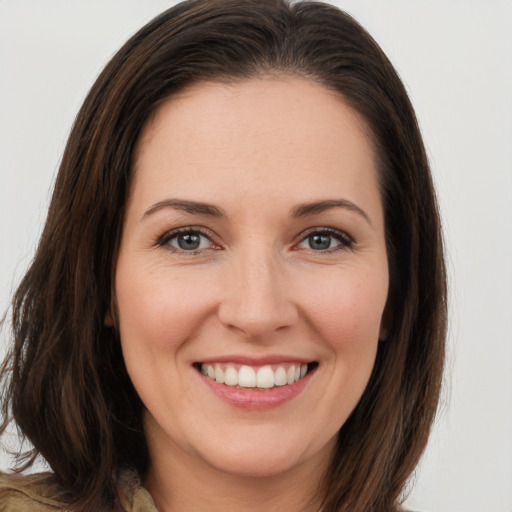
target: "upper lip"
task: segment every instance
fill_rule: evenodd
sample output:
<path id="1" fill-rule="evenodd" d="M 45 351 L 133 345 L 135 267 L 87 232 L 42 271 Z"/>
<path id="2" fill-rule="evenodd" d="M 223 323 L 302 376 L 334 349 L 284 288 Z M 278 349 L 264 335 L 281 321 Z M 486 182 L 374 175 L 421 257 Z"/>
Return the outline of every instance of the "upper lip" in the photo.
<path id="1" fill-rule="evenodd" d="M 312 359 L 289 355 L 278 355 L 256 356 L 236 355 L 225 355 L 210 357 L 196 361 L 204 364 L 221 363 L 231 363 L 257 367 L 267 365 L 285 363 L 296 363 L 305 364 L 313 362 Z"/>

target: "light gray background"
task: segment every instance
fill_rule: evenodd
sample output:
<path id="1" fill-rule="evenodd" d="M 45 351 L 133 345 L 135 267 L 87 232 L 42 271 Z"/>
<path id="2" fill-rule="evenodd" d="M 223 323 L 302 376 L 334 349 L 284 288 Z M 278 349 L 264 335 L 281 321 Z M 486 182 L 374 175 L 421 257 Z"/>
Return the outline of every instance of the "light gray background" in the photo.
<path id="1" fill-rule="evenodd" d="M 420 120 L 436 180 L 444 219 L 451 289 L 449 353 L 448 369 L 442 407 L 431 442 L 413 483 L 413 489 L 407 503 L 413 509 L 429 512 L 512 512 L 512 104 L 512 0 L 433 0 L 420 2 L 407 0 L 341 0 L 334 3 L 354 15 L 376 38 L 396 66 L 410 92 Z M 90 85 L 110 56 L 138 27 L 175 2 L 160 0 L 73 0 L 0 0 L 0 311 L 7 307 L 13 287 L 29 262 L 44 219 L 51 186 L 71 123 Z M 9 456 L 0 453 L 0 467 L 6 468 L 10 462 Z"/>

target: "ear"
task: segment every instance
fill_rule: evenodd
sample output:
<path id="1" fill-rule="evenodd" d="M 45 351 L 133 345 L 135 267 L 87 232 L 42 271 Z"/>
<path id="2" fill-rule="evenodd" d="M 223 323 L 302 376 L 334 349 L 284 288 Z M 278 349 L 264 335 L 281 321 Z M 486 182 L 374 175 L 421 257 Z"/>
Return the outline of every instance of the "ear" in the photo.
<path id="1" fill-rule="evenodd" d="M 108 327 L 115 328 L 117 325 L 117 313 L 115 297 L 113 296 L 110 302 L 110 304 L 105 314 L 104 321 L 104 325 Z"/>
<path id="2" fill-rule="evenodd" d="M 111 310 L 112 309 L 110 305 L 105 315 L 104 321 L 104 325 L 108 327 L 114 327 L 115 323 L 114 322 L 113 316 Z"/>

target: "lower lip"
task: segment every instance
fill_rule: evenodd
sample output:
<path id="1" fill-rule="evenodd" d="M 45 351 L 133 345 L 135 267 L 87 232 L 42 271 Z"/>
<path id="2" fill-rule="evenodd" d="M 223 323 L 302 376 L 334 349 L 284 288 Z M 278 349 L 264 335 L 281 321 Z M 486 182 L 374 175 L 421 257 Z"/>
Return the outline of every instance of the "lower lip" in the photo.
<path id="1" fill-rule="evenodd" d="M 257 410 L 268 409 L 278 407 L 290 401 L 302 392 L 309 381 L 311 376 L 309 373 L 293 384 L 266 389 L 242 388 L 230 386 L 218 383 L 214 380 L 201 374 L 199 374 L 202 379 L 205 383 L 213 392 L 217 396 L 229 404 L 240 409 Z"/>

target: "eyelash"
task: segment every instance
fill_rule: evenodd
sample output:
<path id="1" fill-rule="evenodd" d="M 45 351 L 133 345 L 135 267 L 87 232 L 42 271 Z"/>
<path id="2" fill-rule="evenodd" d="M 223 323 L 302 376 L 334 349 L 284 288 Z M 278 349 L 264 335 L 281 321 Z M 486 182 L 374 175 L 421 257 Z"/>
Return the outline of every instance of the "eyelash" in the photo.
<path id="1" fill-rule="evenodd" d="M 183 254 L 192 255 L 198 254 L 205 251 L 219 249 L 212 240 L 211 234 L 202 228 L 192 226 L 175 229 L 164 234 L 157 240 L 157 245 L 161 247 L 166 247 L 174 252 Z M 318 228 L 315 227 L 300 235 L 300 241 L 293 246 L 296 251 L 299 245 L 306 242 L 312 235 L 328 236 L 331 242 L 333 238 L 340 242 L 336 246 L 325 249 L 317 250 L 310 247 L 305 249 L 311 252 L 319 254 L 327 254 L 342 250 L 349 250 L 353 249 L 354 241 L 350 236 L 343 232 L 336 229 L 326 227 Z M 207 240 L 213 245 L 209 247 L 188 250 L 178 247 L 171 246 L 171 241 L 178 238 L 179 235 L 195 235 Z"/>
<path id="2" fill-rule="evenodd" d="M 316 250 L 309 248 L 308 250 L 314 253 L 326 254 L 344 250 L 349 250 L 353 249 L 354 241 L 351 237 L 344 232 L 333 228 L 324 227 L 320 228 L 315 227 L 302 234 L 300 241 L 296 246 L 307 241 L 312 235 L 323 235 L 337 240 L 339 244 L 333 247 L 321 250 Z"/>
<path id="3" fill-rule="evenodd" d="M 199 235 L 201 238 L 206 239 L 215 246 L 211 236 L 207 231 L 202 228 L 191 226 L 192 227 L 177 228 L 162 235 L 157 241 L 157 245 L 163 247 L 165 246 L 174 252 L 190 255 L 198 254 L 206 250 L 213 250 L 217 247 L 200 248 L 195 250 L 187 250 L 177 247 L 173 247 L 170 243 L 173 239 L 177 239 L 179 235 Z"/>

